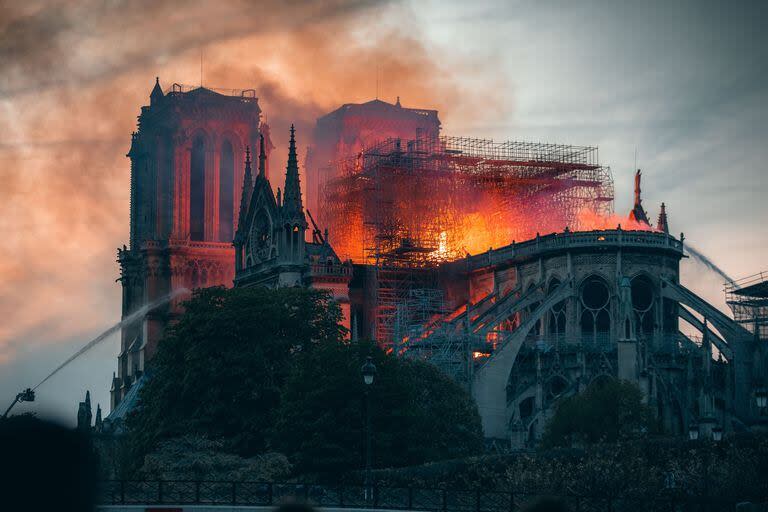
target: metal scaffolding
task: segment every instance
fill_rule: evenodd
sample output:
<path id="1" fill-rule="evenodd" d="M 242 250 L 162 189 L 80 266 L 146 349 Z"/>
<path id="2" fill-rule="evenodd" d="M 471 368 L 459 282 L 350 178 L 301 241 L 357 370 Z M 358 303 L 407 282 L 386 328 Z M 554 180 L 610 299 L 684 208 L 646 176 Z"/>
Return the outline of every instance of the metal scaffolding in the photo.
<path id="1" fill-rule="evenodd" d="M 443 136 L 407 140 L 391 138 L 366 149 L 357 155 L 335 163 L 331 174 L 338 177 L 326 184 L 321 204 L 322 224 L 329 227 L 331 243 L 341 257 L 373 266 L 375 291 L 375 339 L 390 347 L 395 337 L 394 323 L 398 305 L 409 300 L 411 290 L 430 287 L 434 268 L 440 263 L 533 237 L 537 234 L 562 231 L 565 227 L 580 229 L 580 213 L 611 214 L 613 207 L 613 183 L 610 169 L 599 165 L 597 148 L 554 144 L 515 142 L 496 143 L 491 140 Z"/>
<path id="2" fill-rule="evenodd" d="M 761 339 L 768 339 L 768 272 L 762 272 L 754 275 L 726 283 L 725 288 L 727 303 L 734 313 L 734 319 Z"/>

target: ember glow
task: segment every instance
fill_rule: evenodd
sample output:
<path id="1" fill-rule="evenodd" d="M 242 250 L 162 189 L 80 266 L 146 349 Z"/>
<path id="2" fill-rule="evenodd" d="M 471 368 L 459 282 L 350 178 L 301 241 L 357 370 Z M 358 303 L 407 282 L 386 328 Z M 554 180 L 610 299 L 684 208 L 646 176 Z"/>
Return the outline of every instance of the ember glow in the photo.
<path id="1" fill-rule="evenodd" d="M 610 230 L 615 229 L 620 226 L 622 229 L 640 231 L 656 231 L 657 229 L 650 225 L 645 223 L 636 221 L 628 217 L 615 214 L 600 214 L 588 209 L 584 209 L 578 213 L 578 225 L 579 229 L 584 231 L 597 230 Z"/>
<path id="2" fill-rule="evenodd" d="M 410 140 L 388 139 L 336 163 L 328 172 L 333 177 L 327 180 L 321 205 L 321 224 L 329 226 L 331 242 L 341 258 L 370 263 L 389 258 L 395 265 L 422 266 L 479 253 L 543 234 L 565 230 L 596 229 L 596 225 L 608 223 L 612 213 L 613 185 L 610 169 L 598 165 L 596 148 L 510 142 L 503 143 L 455 137 L 433 137 Z M 591 218 L 578 213 L 584 211 L 596 212 Z"/>

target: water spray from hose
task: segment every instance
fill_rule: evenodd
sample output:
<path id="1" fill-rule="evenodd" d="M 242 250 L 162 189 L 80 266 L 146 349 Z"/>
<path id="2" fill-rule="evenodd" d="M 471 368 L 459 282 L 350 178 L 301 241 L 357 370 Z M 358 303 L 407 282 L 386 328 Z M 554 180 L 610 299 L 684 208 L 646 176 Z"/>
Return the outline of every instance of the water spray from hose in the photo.
<path id="1" fill-rule="evenodd" d="M 727 274 L 718 266 L 707 257 L 699 251 L 691 246 L 690 243 L 686 242 L 685 249 L 692 258 L 698 262 L 702 264 L 717 274 L 727 282 L 733 282 L 733 279 Z"/>
<path id="2" fill-rule="evenodd" d="M 66 366 L 81 355 L 111 335 L 119 330 L 125 325 L 129 324 L 141 318 L 149 312 L 169 302 L 178 296 L 185 293 L 189 293 L 189 289 L 181 288 L 157 300 L 138 309 L 113 326 L 103 332 L 84 346 L 55 369 L 31 390 L 35 390 Z"/>

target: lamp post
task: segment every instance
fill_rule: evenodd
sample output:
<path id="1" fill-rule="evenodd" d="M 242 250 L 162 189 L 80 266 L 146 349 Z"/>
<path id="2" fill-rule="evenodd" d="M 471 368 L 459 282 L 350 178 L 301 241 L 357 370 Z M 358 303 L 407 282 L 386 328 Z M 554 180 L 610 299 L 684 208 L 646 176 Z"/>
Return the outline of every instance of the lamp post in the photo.
<path id="1" fill-rule="evenodd" d="M 691 425 L 688 433 L 689 435 L 689 440 L 694 441 L 698 440 L 699 436 L 699 427 L 696 425 Z"/>
<path id="2" fill-rule="evenodd" d="M 366 420 L 365 428 L 366 432 L 366 450 L 365 473 L 365 498 L 366 502 L 372 498 L 371 479 L 371 451 L 372 453 L 371 443 L 370 408 L 369 387 L 373 384 L 376 373 L 376 369 L 371 356 L 368 356 L 365 362 L 361 368 L 361 372 L 365 386 L 365 398 Z"/>
<path id="3" fill-rule="evenodd" d="M 35 394 L 34 390 L 28 388 L 23 391 L 17 394 L 14 400 L 6 410 L 3 415 L 3 419 L 7 417 L 10 411 L 16 403 L 26 401 L 31 402 L 35 400 Z"/>
<path id="4" fill-rule="evenodd" d="M 765 387 L 756 389 L 754 394 L 757 407 L 761 416 L 766 413 L 765 412 L 768 405 L 768 391 Z"/>
<path id="5" fill-rule="evenodd" d="M 718 442 L 722 441 L 723 433 L 723 428 L 718 425 L 718 426 L 713 427 L 712 432 L 712 437 L 713 441 Z"/>

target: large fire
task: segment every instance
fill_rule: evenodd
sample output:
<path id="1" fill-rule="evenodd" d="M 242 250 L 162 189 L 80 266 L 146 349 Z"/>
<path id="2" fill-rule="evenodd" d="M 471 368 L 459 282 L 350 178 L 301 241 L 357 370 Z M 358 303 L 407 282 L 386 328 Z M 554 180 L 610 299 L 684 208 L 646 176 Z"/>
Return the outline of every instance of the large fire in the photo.
<path id="1" fill-rule="evenodd" d="M 615 229 L 620 226 L 622 229 L 640 231 L 656 231 L 657 229 L 646 223 L 637 221 L 626 216 L 622 216 L 615 214 L 602 214 L 586 209 L 579 212 L 578 217 L 578 229 L 586 231 L 593 230 L 606 230 Z"/>
<path id="2" fill-rule="evenodd" d="M 627 229 L 636 229 L 630 221 L 611 217 L 612 185 L 609 171 L 586 157 L 563 161 L 575 154 L 591 155 L 592 148 L 569 148 L 565 155 L 553 155 L 554 149 L 546 145 L 534 148 L 507 143 L 494 145 L 491 141 L 479 141 L 477 149 L 461 139 L 463 146 L 450 146 L 451 142 L 441 138 L 428 141 L 408 141 L 407 151 L 399 139 L 389 140 L 370 150 L 340 163 L 334 179 L 326 186 L 322 208 L 322 224 L 329 226 L 331 243 L 341 258 L 370 263 L 389 258 L 417 265 L 452 260 L 532 238 L 537 235 L 561 231 L 614 228 L 620 223 Z"/>

